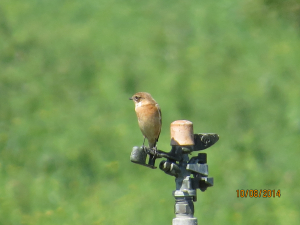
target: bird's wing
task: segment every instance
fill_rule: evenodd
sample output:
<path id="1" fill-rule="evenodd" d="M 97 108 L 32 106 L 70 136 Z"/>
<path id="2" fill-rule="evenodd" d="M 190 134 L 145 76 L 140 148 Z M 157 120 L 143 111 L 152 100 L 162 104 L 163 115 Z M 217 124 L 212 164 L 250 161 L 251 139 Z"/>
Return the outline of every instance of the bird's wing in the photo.
<path id="1" fill-rule="evenodd" d="M 156 105 L 158 109 L 159 118 L 160 124 L 160 128 L 158 136 L 156 141 L 158 141 L 159 136 L 161 131 L 162 121 L 162 115 L 160 107 L 157 103 Z"/>

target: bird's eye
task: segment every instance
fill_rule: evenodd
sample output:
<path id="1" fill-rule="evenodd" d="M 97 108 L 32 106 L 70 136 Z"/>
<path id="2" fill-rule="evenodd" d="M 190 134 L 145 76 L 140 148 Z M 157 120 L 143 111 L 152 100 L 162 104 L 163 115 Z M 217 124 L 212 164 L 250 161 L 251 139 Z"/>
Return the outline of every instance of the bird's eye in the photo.
<path id="1" fill-rule="evenodd" d="M 138 96 L 134 96 L 134 100 L 138 101 L 139 99 L 139 97 Z"/>

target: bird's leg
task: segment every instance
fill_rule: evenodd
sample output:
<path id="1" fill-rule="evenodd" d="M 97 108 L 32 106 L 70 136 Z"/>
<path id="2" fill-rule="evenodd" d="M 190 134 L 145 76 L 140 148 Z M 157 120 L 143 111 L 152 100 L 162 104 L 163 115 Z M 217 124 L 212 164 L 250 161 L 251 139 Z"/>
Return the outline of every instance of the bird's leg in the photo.
<path id="1" fill-rule="evenodd" d="M 153 148 L 154 152 L 154 157 L 157 157 L 157 153 L 158 153 L 156 144 Z"/>
<path id="2" fill-rule="evenodd" d="M 145 146 L 144 145 L 146 137 L 144 137 L 143 144 L 142 143 L 142 148 L 145 149 Z"/>

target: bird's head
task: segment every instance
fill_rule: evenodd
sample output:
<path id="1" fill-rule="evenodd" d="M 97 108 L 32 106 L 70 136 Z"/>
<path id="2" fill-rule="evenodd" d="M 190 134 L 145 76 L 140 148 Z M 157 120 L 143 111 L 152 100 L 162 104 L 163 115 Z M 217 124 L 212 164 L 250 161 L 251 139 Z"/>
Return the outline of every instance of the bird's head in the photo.
<path id="1" fill-rule="evenodd" d="M 135 94 L 130 98 L 129 99 L 129 100 L 133 100 L 136 106 L 140 106 L 144 104 L 153 104 L 157 103 L 155 101 L 149 93 L 143 92 L 139 92 Z"/>

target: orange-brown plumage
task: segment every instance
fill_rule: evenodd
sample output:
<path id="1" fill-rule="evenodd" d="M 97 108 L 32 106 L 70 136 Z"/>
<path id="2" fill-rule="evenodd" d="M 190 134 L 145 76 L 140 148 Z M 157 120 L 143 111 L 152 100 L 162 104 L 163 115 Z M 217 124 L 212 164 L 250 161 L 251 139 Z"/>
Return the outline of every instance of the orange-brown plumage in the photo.
<path id="1" fill-rule="evenodd" d="M 150 149 L 151 148 L 156 147 L 156 143 L 158 140 L 161 130 L 162 121 L 161 116 L 161 111 L 159 106 L 149 93 L 143 92 L 139 92 L 135 94 L 134 94 L 130 99 L 134 101 L 135 105 L 135 111 L 138 119 L 138 123 L 141 131 L 144 136 L 148 141 Z"/>

